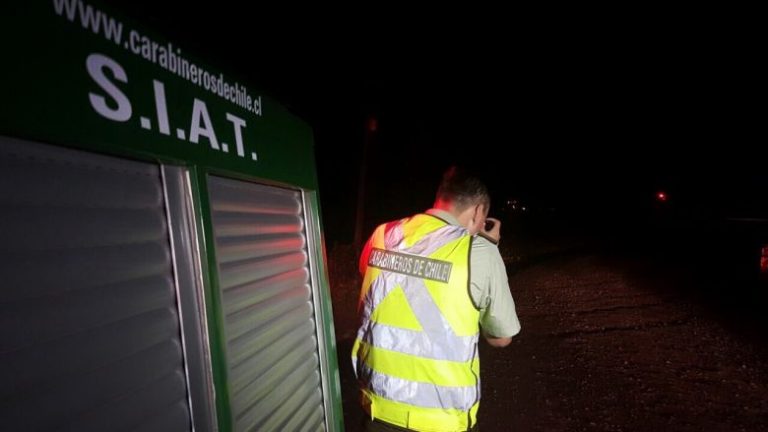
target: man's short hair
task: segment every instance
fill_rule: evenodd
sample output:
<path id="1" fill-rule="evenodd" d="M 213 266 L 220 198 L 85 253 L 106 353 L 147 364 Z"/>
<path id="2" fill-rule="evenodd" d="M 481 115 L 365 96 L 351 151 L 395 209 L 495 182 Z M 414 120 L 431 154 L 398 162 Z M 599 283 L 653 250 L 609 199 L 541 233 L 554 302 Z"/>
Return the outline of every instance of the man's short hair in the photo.
<path id="1" fill-rule="evenodd" d="M 470 173 L 465 169 L 455 166 L 450 166 L 443 175 L 442 180 L 437 190 L 436 199 L 452 203 L 458 210 L 462 210 L 471 205 L 479 204 L 483 204 L 487 210 L 490 206 L 490 195 L 486 186 L 481 180 Z"/>

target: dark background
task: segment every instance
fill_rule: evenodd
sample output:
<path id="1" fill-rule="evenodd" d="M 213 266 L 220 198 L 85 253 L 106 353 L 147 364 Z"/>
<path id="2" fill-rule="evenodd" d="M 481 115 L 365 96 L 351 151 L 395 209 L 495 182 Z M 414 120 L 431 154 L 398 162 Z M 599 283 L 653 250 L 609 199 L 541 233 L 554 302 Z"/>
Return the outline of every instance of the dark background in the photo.
<path id="1" fill-rule="evenodd" d="M 617 10 L 587 9 L 499 10 L 459 7 L 423 11 L 372 7 L 355 10 L 272 10 L 268 7 L 224 1 L 209 5 L 140 1 L 107 3 L 151 27 L 205 61 L 252 82 L 310 124 L 314 130 L 324 228 L 328 245 L 352 243 L 361 167 L 366 167 L 363 231 L 366 235 L 376 224 L 430 207 L 441 171 L 456 162 L 476 171 L 490 186 L 494 201 L 491 213 L 506 222 L 506 236 L 560 234 L 651 251 L 678 251 L 685 257 L 703 255 L 718 261 L 732 256 L 736 241 L 754 263 L 755 250 L 765 242 L 768 182 L 764 153 L 762 68 L 751 27 L 722 11 L 658 9 Z M 377 130 L 365 138 L 369 118 L 376 118 Z M 662 259 L 677 260 L 681 255 L 662 255 Z M 668 199 L 660 201 L 656 195 L 663 191 Z"/>

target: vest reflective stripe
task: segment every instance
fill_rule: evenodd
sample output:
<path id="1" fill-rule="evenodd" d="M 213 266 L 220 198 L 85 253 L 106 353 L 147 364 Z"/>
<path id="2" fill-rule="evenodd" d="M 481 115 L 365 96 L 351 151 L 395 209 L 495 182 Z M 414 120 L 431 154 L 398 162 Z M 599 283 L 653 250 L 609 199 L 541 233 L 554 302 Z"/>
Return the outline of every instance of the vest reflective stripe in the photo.
<path id="1" fill-rule="evenodd" d="M 368 383 L 369 389 L 376 389 L 376 394 L 388 399 L 421 407 L 449 409 L 468 411 L 478 399 L 479 388 L 475 385 L 469 386 L 441 386 L 433 384 L 406 380 L 377 372 L 364 365 L 358 373 L 362 380 Z"/>
<path id="2" fill-rule="evenodd" d="M 416 430 L 452 430 L 474 424 L 479 398 L 479 361 L 477 357 L 477 344 L 479 336 L 478 315 L 468 296 L 470 236 L 464 228 L 450 225 L 431 216 L 418 215 L 411 218 L 379 227 L 373 237 L 372 246 L 380 251 L 373 265 L 368 267 L 361 306 L 362 321 L 352 353 L 355 372 L 369 401 L 371 414 L 398 425 Z M 429 289 L 422 278 L 398 265 L 397 259 L 409 260 L 411 255 L 415 261 L 422 259 L 442 261 L 448 278 L 439 281 L 431 280 Z M 376 309 L 397 288 L 402 289 L 405 299 L 398 293 L 397 302 L 407 301 L 414 317 L 405 319 L 403 327 L 397 327 L 399 309 Z M 458 335 L 451 323 L 464 333 Z M 429 418 L 426 423 L 411 420 Z M 378 322 L 373 319 L 383 319 L 387 324 Z"/>
<path id="3" fill-rule="evenodd" d="M 471 361 L 475 355 L 475 349 L 478 342 L 478 335 L 457 337 L 452 342 L 457 349 L 445 350 L 443 346 L 436 346 L 427 334 L 423 332 L 395 327 L 380 323 L 371 327 L 369 332 L 362 332 L 358 335 L 359 339 L 369 344 L 376 343 L 377 347 L 425 358 L 463 362 Z"/>
<path id="4" fill-rule="evenodd" d="M 479 371 L 479 361 L 477 357 L 470 362 L 457 362 L 441 360 L 427 359 L 382 349 L 357 340 L 353 349 L 353 356 L 356 360 L 355 373 L 364 366 L 375 368 L 379 372 L 411 381 L 428 382 L 444 386 L 470 386 L 478 383 L 476 375 Z"/>
<path id="5" fill-rule="evenodd" d="M 430 255 L 443 246 L 453 240 L 459 239 L 463 236 L 468 235 L 466 229 L 457 226 L 445 225 L 419 240 L 410 247 L 405 240 L 405 236 L 402 225 L 399 224 L 385 234 L 385 248 L 392 250 L 396 250 L 423 256 Z"/>

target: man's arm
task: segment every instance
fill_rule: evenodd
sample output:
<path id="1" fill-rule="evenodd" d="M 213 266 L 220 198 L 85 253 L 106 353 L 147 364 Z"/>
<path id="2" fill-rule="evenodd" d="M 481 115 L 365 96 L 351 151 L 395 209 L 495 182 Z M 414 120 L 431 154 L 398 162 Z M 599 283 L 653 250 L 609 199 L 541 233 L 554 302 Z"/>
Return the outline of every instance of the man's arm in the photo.
<path id="1" fill-rule="evenodd" d="M 520 330 L 520 324 L 516 314 L 515 305 L 509 287 L 505 266 L 497 247 L 485 238 L 474 238 L 471 255 L 471 272 L 470 291 L 473 301 L 480 311 L 480 324 L 482 328 L 484 337 L 491 346 L 501 348 L 509 345 L 512 339 Z"/>
<path id="2" fill-rule="evenodd" d="M 498 348 L 502 348 L 507 346 L 512 342 L 512 337 L 506 337 L 498 338 L 491 336 L 485 333 L 484 336 L 489 345 Z"/>

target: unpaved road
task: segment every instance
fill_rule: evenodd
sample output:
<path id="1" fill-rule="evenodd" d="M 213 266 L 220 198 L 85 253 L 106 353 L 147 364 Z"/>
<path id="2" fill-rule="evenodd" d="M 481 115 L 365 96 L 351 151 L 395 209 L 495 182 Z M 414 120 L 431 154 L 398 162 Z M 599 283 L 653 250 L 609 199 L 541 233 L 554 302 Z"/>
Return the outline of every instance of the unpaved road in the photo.
<path id="1" fill-rule="evenodd" d="M 731 307 L 727 312 L 718 308 L 717 295 L 704 302 L 695 293 L 694 280 L 641 261 L 584 253 L 552 258 L 513 272 L 510 283 L 523 329 L 510 346 L 500 350 L 481 344 L 482 378 L 481 431 L 768 431 L 768 347 L 761 331 Z M 346 425 L 347 431 L 357 431 L 360 417 L 349 359 L 354 323 L 355 283 L 332 280 Z"/>

